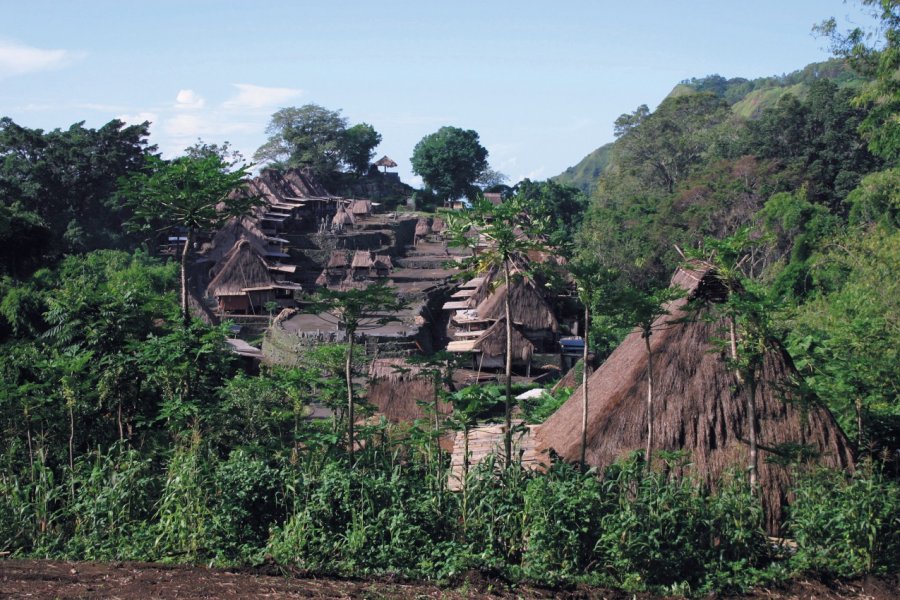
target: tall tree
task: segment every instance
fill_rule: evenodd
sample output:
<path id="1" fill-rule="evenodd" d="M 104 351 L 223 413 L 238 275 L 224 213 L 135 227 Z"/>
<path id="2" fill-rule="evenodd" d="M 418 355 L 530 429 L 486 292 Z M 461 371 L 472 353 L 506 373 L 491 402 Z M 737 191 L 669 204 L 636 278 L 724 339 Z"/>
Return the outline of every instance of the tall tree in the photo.
<path id="1" fill-rule="evenodd" d="M 365 174 L 375 153 L 375 148 L 381 143 L 382 137 L 369 123 L 361 123 L 350 127 L 344 132 L 341 144 L 341 151 L 342 161 L 350 171 L 358 175 Z"/>
<path id="2" fill-rule="evenodd" d="M 354 451 L 355 399 L 352 381 L 353 375 L 353 356 L 356 333 L 362 330 L 378 327 L 399 319 L 396 313 L 405 308 L 406 302 L 396 294 L 395 290 L 382 281 L 378 281 L 365 288 L 359 289 L 337 290 L 322 289 L 318 292 L 312 306 L 312 310 L 331 315 L 346 334 L 347 342 L 344 364 L 344 372 L 347 389 L 347 415 L 348 451 L 352 465 Z"/>
<path id="3" fill-rule="evenodd" d="M 426 185 L 447 201 L 464 196 L 474 199 L 477 192 L 475 183 L 488 167 L 487 157 L 489 152 L 480 144 L 478 133 L 473 130 L 465 130 L 456 127 L 446 126 L 422 138 L 415 147 L 411 161 L 413 172 L 421 176 Z"/>
<path id="4" fill-rule="evenodd" d="M 245 182 L 250 168 L 245 165 L 237 167 L 214 153 L 200 158 L 182 157 L 169 162 L 154 156 L 148 157 L 145 171 L 124 179 L 123 191 L 133 212 L 131 226 L 135 229 L 157 234 L 174 231 L 180 232 L 184 238 L 180 262 L 182 319 L 186 327 L 190 323 L 189 302 L 188 262 L 197 233 L 202 231 L 211 232 L 219 228 L 230 218 L 246 214 L 260 199 L 241 193 L 235 193 Z"/>
<path id="5" fill-rule="evenodd" d="M 520 198 L 514 197 L 498 205 L 494 205 L 484 200 L 477 201 L 471 210 L 463 217 L 464 225 L 456 227 L 462 234 L 454 237 L 451 243 L 462 243 L 472 237 L 465 235 L 472 231 L 483 247 L 479 253 L 477 245 L 473 247 L 473 256 L 466 260 L 465 267 L 473 272 L 485 274 L 499 272 L 506 287 L 504 306 L 506 336 L 505 377 L 505 418 L 504 457 L 507 465 L 511 464 L 512 454 L 512 390 L 512 339 L 513 317 L 511 313 L 510 298 L 514 272 L 519 277 L 527 274 L 529 262 L 526 255 L 527 251 L 542 248 L 540 222 L 532 222 L 525 212 Z"/>
<path id="6" fill-rule="evenodd" d="M 318 176 L 325 177 L 338 170 L 342 159 L 342 144 L 347 125 L 347 119 L 340 114 L 340 110 L 333 111 L 313 103 L 298 107 L 289 107 L 281 109 L 272 115 L 270 122 L 266 129 L 269 139 L 253 154 L 256 161 L 269 161 L 289 167 L 308 167 Z"/>

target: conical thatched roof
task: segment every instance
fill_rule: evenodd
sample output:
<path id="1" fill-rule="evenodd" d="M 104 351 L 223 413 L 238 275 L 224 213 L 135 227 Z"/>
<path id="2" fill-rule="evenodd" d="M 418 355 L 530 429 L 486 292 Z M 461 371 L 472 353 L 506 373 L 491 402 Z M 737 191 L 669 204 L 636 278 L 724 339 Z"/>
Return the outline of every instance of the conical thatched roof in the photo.
<path id="1" fill-rule="evenodd" d="M 347 250 L 333 250 L 330 254 L 328 264 L 327 262 L 326 268 L 344 268 L 348 267 L 350 262 Z"/>
<path id="2" fill-rule="evenodd" d="M 439 217 L 435 217 L 431 225 L 431 229 L 433 233 L 437 234 L 442 232 L 445 228 L 445 224 L 443 220 Z"/>
<path id="3" fill-rule="evenodd" d="M 352 259 L 351 268 L 356 269 L 368 269 L 374 265 L 371 252 L 366 250 L 357 250 L 354 254 Z"/>
<path id="4" fill-rule="evenodd" d="M 428 220 L 424 218 L 419 218 L 416 224 L 415 231 L 415 236 L 424 236 L 429 234 L 432 230 L 428 223 Z"/>
<path id="5" fill-rule="evenodd" d="M 355 199 L 351 201 L 348 210 L 354 217 L 362 217 L 371 214 L 372 210 L 372 204 L 370 200 Z"/>
<path id="6" fill-rule="evenodd" d="M 370 367 L 367 400 L 391 422 L 410 422 L 416 419 L 426 418 L 429 414 L 423 404 L 433 407 L 435 387 L 433 378 L 424 371 L 423 366 L 412 364 L 401 358 L 378 358 L 373 361 Z M 440 414 L 447 415 L 452 412 L 452 404 L 439 400 L 438 407 Z"/>
<path id="7" fill-rule="evenodd" d="M 397 163 L 390 158 L 386 155 L 373 164 L 376 166 L 386 168 L 392 168 L 397 167 Z"/>
<path id="8" fill-rule="evenodd" d="M 232 251 L 238 241 L 242 239 L 247 240 L 261 256 L 264 255 L 267 244 L 265 237 L 257 221 L 248 216 L 231 218 L 213 237 L 210 250 L 205 254 L 217 267 L 213 269 L 216 274 L 222 265 L 224 257 Z"/>
<path id="9" fill-rule="evenodd" d="M 378 267 L 389 270 L 393 270 L 392 258 L 388 255 L 375 255 L 373 262 L 373 266 Z"/>
<path id="10" fill-rule="evenodd" d="M 510 304 L 512 321 L 530 330 L 548 330 L 556 333 L 558 324 L 552 309 L 532 282 L 524 279 L 514 279 L 511 286 Z M 507 292 L 506 284 L 500 286 L 477 306 L 477 311 L 479 318 L 488 319 L 498 319 L 505 318 L 504 298 Z"/>
<path id="11" fill-rule="evenodd" d="M 355 221 L 351 213 L 346 210 L 343 205 L 339 204 L 332 220 L 332 228 L 345 227 L 348 225 L 353 225 Z"/>
<path id="12" fill-rule="evenodd" d="M 481 351 L 482 356 L 489 357 L 505 356 L 506 350 L 506 320 L 504 318 L 497 321 L 475 340 L 472 349 Z M 514 325 L 511 334 L 513 360 L 518 360 L 528 363 L 535 351 L 535 347 Z"/>
<path id="13" fill-rule="evenodd" d="M 687 450 L 694 474 L 712 485 L 728 469 L 747 466 L 748 440 L 744 395 L 738 391 L 733 373 L 727 367 L 723 350 L 714 341 L 724 337 L 724 322 L 716 319 L 709 304 L 724 292 L 713 274 L 678 270 L 672 283 L 688 290 L 687 298 L 672 302 L 668 308 L 670 315 L 658 318 L 650 339 L 654 358 L 654 448 L 669 450 Z M 770 462 L 786 444 L 800 444 L 814 451 L 820 463 L 832 467 L 852 467 L 853 462 L 848 440 L 827 409 L 816 404 L 802 408 L 789 384 L 797 374 L 787 353 L 778 346 L 766 355 L 756 394 L 760 451 L 759 481 L 770 530 L 777 528 L 791 485 L 790 470 Z M 587 463 L 603 467 L 646 445 L 646 386 L 647 354 L 639 332 L 632 332 L 589 379 L 589 398 Z M 581 386 L 539 429 L 539 449 L 546 451 L 551 448 L 566 460 L 579 460 L 582 410 Z M 688 311 L 688 298 L 704 308 Z"/>
<path id="14" fill-rule="evenodd" d="M 224 263 L 217 274 L 207 286 L 207 293 L 214 296 L 239 295 L 243 294 L 245 288 L 258 288 L 271 286 L 275 284 L 264 261 L 248 240 L 240 239 L 233 247 L 224 259 Z"/>

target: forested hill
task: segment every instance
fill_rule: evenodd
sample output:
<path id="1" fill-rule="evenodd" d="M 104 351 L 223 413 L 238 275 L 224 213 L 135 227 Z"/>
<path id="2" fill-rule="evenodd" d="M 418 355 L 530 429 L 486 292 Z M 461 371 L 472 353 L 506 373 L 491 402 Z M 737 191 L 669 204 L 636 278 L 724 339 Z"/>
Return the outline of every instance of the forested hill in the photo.
<path id="1" fill-rule="evenodd" d="M 800 101 L 806 98 L 813 83 L 824 79 L 833 82 L 840 88 L 861 86 L 865 81 L 842 59 L 833 59 L 825 62 L 813 63 L 792 73 L 752 79 L 742 77 L 726 78 L 717 74 L 685 80 L 677 84 L 667 96 L 669 98 L 698 93 L 711 93 L 727 102 L 735 114 L 744 118 L 758 118 L 766 108 L 774 108 L 783 97 L 789 94 Z M 601 175 L 611 162 L 613 143 L 608 143 L 596 149 L 574 165 L 552 179 L 558 183 L 573 186 L 590 195 Z"/>

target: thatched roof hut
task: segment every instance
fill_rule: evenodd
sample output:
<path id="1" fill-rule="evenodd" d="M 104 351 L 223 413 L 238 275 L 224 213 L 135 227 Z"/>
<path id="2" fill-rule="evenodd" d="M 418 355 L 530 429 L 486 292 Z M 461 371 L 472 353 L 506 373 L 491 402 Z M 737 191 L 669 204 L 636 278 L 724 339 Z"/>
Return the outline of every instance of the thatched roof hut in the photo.
<path id="1" fill-rule="evenodd" d="M 372 213 L 373 207 L 371 200 L 356 199 L 351 201 L 347 211 L 355 217 L 353 218 L 364 218 L 368 216 Z"/>
<path id="2" fill-rule="evenodd" d="M 220 270 L 223 260 L 234 248 L 236 243 L 242 239 L 248 241 L 260 255 L 264 255 L 267 244 L 266 237 L 256 220 L 247 216 L 242 217 L 235 217 L 227 221 L 223 227 L 218 230 L 211 240 L 210 248 L 205 255 L 217 266 L 213 268 L 213 276 Z"/>
<path id="3" fill-rule="evenodd" d="M 415 229 L 415 237 L 423 237 L 431 233 L 432 229 L 429 225 L 427 219 L 423 217 L 418 219 Z"/>
<path id="4" fill-rule="evenodd" d="M 374 265 L 371 252 L 367 250 L 358 250 L 354 252 L 351 264 L 351 269 L 357 270 L 358 269 L 368 269 Z"/>
<path id="5" fill-rule="evenodd" d="M 432 222 L 431 227 L 432 233 L 439 234 L 443 232 L 446 227 L 444 222 L 440 217 L 435 217 Z"/>
<path id="6" fill-rule="evenodd" d="M 207 287 L 207 294 L 215 297 L 219 300 L 220 310 L 224 312 L 240 311 L 258 312 L 264 303 L 274 298 L 275 281 L 270 274 L 265 262 L 247 239 L 240 239 L 223 259 L 223 265 Z"/>
<path id="7" fill-rule="evenodd" d="M 347 250 L 333 250 L 330 254 L 328 262 L 326 266 L 327 269 L 340 269 L 347 268 L 350 262 Z"/>
<path id="8" fill-rule="evenodd" d="M 352 214 L 345 209 L 343 205 L 339 204 L 336 210 L 336 212 L 332 219 L 331 228 L 334 231 L 340 231 L 347 227 L 355 224 L 355 220 Z"/>
<path id="9" fill-rule="evenodd" d="M 398 166 L 397 163 L 390 158 L 386 155 L 373 164 L 377 167 L 382 167 L 385 173 L 388 168 L 394 168 Z"/>
<path id="10" fill-rule="evenodd" d="M 655 449 L 688 451 L 693 474 L 711 485 L 729 469 L 747 465 L 748 439 L 744 396 L 737 389 L 732 371 L 727 366 L 723 350 L 714 340 L 723 338 L 724 322 L 713 314 L 711 304 L 722 299 L 723 288 L 711 273 L 678 270 L 671 282 L 687 290 L 687 297 L 669 304 L 670 315 L 658 318 L 650 339 L 654 358 L 654 390 L 656 401 L 654 423 Z M 765 357 L 756 394 L 760 453 L 759 482 L 770 530 L 776 530 L 791 488 L 791 470 L 769 461 L 788 445 L 797 444 L 814 451 L 820 464 L 838 468 L 852 468 L 853 462 L 849 442 L 828 410 L 816 403 L 803 407 L 790 382 L 798 376 L 786 351 L 776 346 Z M 639 332 L 632 332 L 589 379 L 588 437 L 586 459 L 589 464 L 603 467 L 646 445 L 646 350 Z M 578 461 L 580 453 L 582 398 L 580 385 L 568 401 L 542 425 L 538 433 L 540 450 L 554 449 L 565 460 Z"/>
<path id="11" fill-rule="evenodd" d="M 377 358 L 370 364 L 367 400 L 391 422 L 407 422 L 428 417 L 434 417 L 432 413 L 426 411 L 426 406 L 433 407 L 435 390 L 434 381 L 421 365 L 412 364 L 401 358 Z M 451 404 L 442 400 L 438 404 L 438 412 L 442 415 L 449 415 L 453 409 Z"/>
<path id="12" fill-rule="evenodd" d="M 510 302 L 511 316 L 514 323 L 521 326 L 530 339 L 545 338 L 553 338 L 558 329 L 558 322 L 551 307 L 537 288 L 532 282 L 526 279 L 514 279 L 511 285 Z M 505 297 L 508 291 L 505 284 L 498 287 L 477 306 L 477 312 L 480 319 L 498 319 L 505 318 Z"/>

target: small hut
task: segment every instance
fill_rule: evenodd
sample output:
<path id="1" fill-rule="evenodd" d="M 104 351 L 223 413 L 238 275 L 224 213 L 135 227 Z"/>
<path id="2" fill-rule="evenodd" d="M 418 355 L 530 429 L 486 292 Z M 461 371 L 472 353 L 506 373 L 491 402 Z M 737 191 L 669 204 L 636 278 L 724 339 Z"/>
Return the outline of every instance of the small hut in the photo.
<path id="1" fill-rule="evenodd" d="M 727 324 L 714 312 L 713 305 L 723 300 L 724 289 L 712 273 L 678 270 L 671 283 L 687 290 L 687 296 L 666 306 L 670 314 L 657 319 L 650 342 L 654 357 L 654 393 L 657 398 L 654 419 L 654 447 L 661 450 L 687 450 L 694 476 L 711 486 L 731 468 L 746 466 L 748 459 L 748 437 L 745 395 L 737 386 L 718 340 Z M 800 402 L 793 380 L 799 377 L 784 349 L 774 345 L 765 356 L 755 398 L 759 438 L 759 485 L 770 531 L 777 531 L 784 505 L 790 501 L 791 469 L 768 458 L 784 458 L 785 448 L 805 448 L 822 465 L 837 468 L 852 468 L 853 460 L 848 440 L 828 410 L 817 403 Z M 601 468 L 645 446 L 647 425 L 646 412 L 647 353 L 640 332 L 631 333 L 589 379 L 589 404 L 586 461 Z M 582 417 L 582 393 L 579 385 L 568 401 L 541 426 L 537 434 L 541 451 L 555 450 L 564 460 L 579 461 Z"/>
<path id="2" fill-rule="evenodd" d="M 381 167 L 383 169 L 383 173 L 386 173 L 388 168 L 396 168 L 398 164 L 386 155 L 373 164 L 377 167 Z"/>
<path id="3" fill-rule="evenodd" d="M 372 266 L 370 270 L 370 276 L 378 278 L 384 278 L 388 277 L 393 269 L 392 258 L 388 255 L 375 255 Z"/>
<path id="4" fill-rule="evenodd" d="M 428 222 L 426 218 L 423 217 L 418 219 L 415 229 L 414 244 L 416 244 L 423 239 L 432 232 L 432 229 Z"/>
<path id="5" fill-rule="evenodd" d="M 473 357 L 473 368 L 480 370 L 484 368 L 505 368 L 506 352 L 506 322 L 505 318 L 495 322 L 485 330 L 475 340 L 463 340 L 451 341 L 447 347 L 448 352 L 461 353 L 471 353 Z M 535 347 L 521 332 L 514 324 L 512 331 L 512 350 L 513 366 L 525 367 L 526 373 L 530 375 L 531 356 L 536 352 Z"/>
<path id="6" fill-rule="evenodd" d="M 371 252 L 366 250 L 357 250 L 353 255 L 352 261 L 350 265 L 350 276 L 354 280 L 358 281 L 368 279 L 374 263 Z"/>
<path id="7" fill-rule="evenodd" d="M 367 400 L 372 405 L 391 422 L 411 422 L 417 419 L 434 418 L 435 381 L 420 365 L 412 364 L 401 358 L 376 358 L 370 365 Z M 442 418 L 452 413 L 452 405 L 440 399 L 437 405 L 438 418 Z"/>
<path id="8" fill-rule="evenodd" d="M 338 204 L 337 209 L 331 221 L 331 230 L 334 232 L 341 232 L 345 229 L 355 224 L 355 220 L 352 214 L 346 210 L 342 204 Z"/>
<path id="9" fill-rule="evenodd" d="M 484 199 L 491 203 L 492 205 L 497 206 L 503 203 L 502 193 L 495 192 L 493 193 L 484 193 L 483 195 Z"/>
<path id="10" fill-rule="evenodd" d="M 433 234 L 438 235 L 442 234 L 446 227 L 444 222 L 440 217 L 435 217 L 432 222 L 431 226 L 431 230 Z"/>
<path id="11" fill-rule="evenodd" d="M 524 279 L 514 279 L 511 284 L 510 302 L 511 314 L 514 324 L 520 327 L 525 336 L 541 349 L 552 349 L 558 351 L 555 347 L 558 322 L 551 307 L 532 281 Z M 504 283 L 477 305 L 477 316 L 482 319 L 505 319 L 505 297 L 507 293 L 507 287 Z"/>
<path id="12" fill-rule="evenodd" d="M 331 288 L 336 286 L 347 277 L 350 263 L 350 259 L 346 250 L 333 250 L 330 255 L 325 267 L 317 279 L 316 284 L 320 286 Z"/>
<path id="13" fill-rule="evenodd" d="M 373 203 L 369 200 L 357 199 L 351 201 L 347 210 L 353 216 L 354 220 L 360 220 L 365 219 L 371 215 L 373 211 Z"/>
<path id="14" fill-rule="evenodd" d="M 223 265 L 207 287 L 207 294 L 218 299 L 218 310 L 222 313 L 261 313 L 265 304 L 276 299 L 275 287 L 276 283 L 270 274 L 267 265 L 248 240 L 240 239 L 223 259 Z"/>

